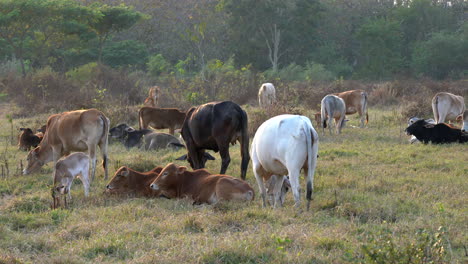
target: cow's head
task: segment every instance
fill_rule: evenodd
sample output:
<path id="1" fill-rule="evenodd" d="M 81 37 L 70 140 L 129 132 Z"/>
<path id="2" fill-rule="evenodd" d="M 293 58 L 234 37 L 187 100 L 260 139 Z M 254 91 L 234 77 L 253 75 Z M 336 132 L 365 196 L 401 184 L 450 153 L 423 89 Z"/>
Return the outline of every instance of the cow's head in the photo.
<path id="1" fill-rule="evenodd" d="M 27 165 L 25 169 L 23 171 L 23 175 L 27 175 L 35 172 L 41 168 L 45 163 L 45 162 L 40 156 L 41 151 L 41 147 L 39 146 L 29 152 L 27 158 Z"/>
<path id="2" fill-rule="evenodd" d="M 54 180 L 54 184 L 53 191 L 57 194 L 65 195 L 66 193 L 67 195 L 70 190 L 71 182 L 73 179 L 74 178 L 67 177 L 67 175 L 59 170 L 57 170 L 55 171 Z"/>
<path id="3" fill-rule="evenodd" d="M 199 168 L 195 168 L 194 165 L 193 161 L 190 155 L 188 154 L 183 155 L 176 159 L 177 160 L 187 160 L 190 164 L 190 166 L 194 169 L 200 169 L 205 167 L 205 164 L 207 160 L 215 160 L 215 158 L 213 156 L 206 152 L 203 152 L 203 154 L 200 160 L 201 167 Z"/>
<path id="4" fill-rule="evenodd" d="M 112 179 L 111 179 L 106 187 L 106 192 L 111 193 L 124 193 L 129 191 L 130 181 L 130 172 L 128 168 L 124 166 L 122 166 L 117 170 Z"/>
<path id="5" fill-rule="evenodd" d="M 127 133 L 130 132 L 134 131 L 136 130 L 124 123 L 122 123 L 113 128 L 112 127 L 109 131 L 109 135 L 113 138 L 122 138 L 126 137 Z"/>
<path id="6" fill-rule="evenodd" d="M 184 174 L 188 168 L 184 166 L 179 166 L 173 163 L 170 163 L 163 169 L 155 180 L 150 184 L 150 188 L 155 192 L 156 192 L 156 196 L 164 196 L 168 198 L 174 198 L 177 196 L 175 188 L 170 188 L 176 184 L 177 184 L 178 176 Z"/>
<path id="7" fill-rule="evenodd" d="M 274 199 L 275 193 L 279 191 L 280 192 L 279 194 L 280 206 L 283 206 L 285 198 L 287 193 L 291 188 L 290 182 L 288 176 L 279 176 L 273 175 L 266 183 L 266 189 L 267 195 L 270 205 L 274 205 Z M 278 188 L 280 185 L 282 189 L 276 190 L 275 189 L 275 185 Z M 280 184 L 278 181 L 281 181 L 281 185 Z"/>
<path id="8" fill-rule="evenodd" d="M 434 127 L 435 124 L 432 124 L 427 122 L 423 119 L 421 119 L 408 126 L 405 130 L 406 134 L 409 135 L 414 135 L 416 136 L 421 134 L 426 129 Z"/>

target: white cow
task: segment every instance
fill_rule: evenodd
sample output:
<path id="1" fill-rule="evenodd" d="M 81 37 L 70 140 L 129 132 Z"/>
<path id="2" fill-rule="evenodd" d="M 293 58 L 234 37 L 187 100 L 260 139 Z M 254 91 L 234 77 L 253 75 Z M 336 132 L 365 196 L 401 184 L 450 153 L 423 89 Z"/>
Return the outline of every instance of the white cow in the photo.
<path id="1" fill-rule="evenodd" d="M 259 106 L 263 108 L 270 106 L 276 102 L 276 93 L 274 85 L 271 83 L 263 83 L 260 88 L 258 94 Z"/>
<path id="2" fill-rule="evenodd" d="M 321 114 L 322 130 L 323 134 L 325 134 L 324 130 L 327 126 L 327 119 L 328 121 L 328 126 L 331 135 L 332 133 L 332 120 L 335 120 L 336 133 L 339 134 L 341 133 L 341 129 L 345 126 L 346 119 L 345 121 L 346 107 L 344 100 L 337 96 L 329 94 L 324 97 L 321 102 Z"/>
<path id="3" fill-rule="evenodd" d="M 289 180 L 293 193 L 296 207 L 299 207 L 300 201 L 300 195 L 299 178 L 301 169 L 304 169 L 304 173 L 307 183 L 307 209 L 309 209 L 313 188 L 313 181 L 317 161 L 318 147 L 318 135 L 308 118 L 304 116 L 286 114 L 274 117 L 264 122 L 258 129 L 254 137 L 251 148 L 251 157 L 253 164 L 253 170 L 258 184 L 264 207 L 266 206 L 266 191 L 264 182 L 269 180 L 272 176 L 276 178 L 273 192 L 275 197 L 274 202 L 274 207 L 281 205 L 284 200 L 284 192 L 281 192 L 283 185 L 288 183 L 285 175 L 289 175 Z"/>
<path id="4" fill-rule="evenodd" d="M 432 107 L 434 115 L 434 119 L 438 125 L 438 123 L 443 123 L 446 121 L 455 121 L 459 115 L 462 115 L 466 109 L 463 97 L 449 93 L 445 92 L 439 92 L 433 97 L 432 102 Z"/>
<path id="5" fill-rule="evenodd" d="M 460 115 L 459 118 L 461 118 L 463 122 L 463 125 L 461 130 L 463 131 L 461 132 L 468 132 L 468 110 L 465 110 L 463 114 L 464 115 Z"/>

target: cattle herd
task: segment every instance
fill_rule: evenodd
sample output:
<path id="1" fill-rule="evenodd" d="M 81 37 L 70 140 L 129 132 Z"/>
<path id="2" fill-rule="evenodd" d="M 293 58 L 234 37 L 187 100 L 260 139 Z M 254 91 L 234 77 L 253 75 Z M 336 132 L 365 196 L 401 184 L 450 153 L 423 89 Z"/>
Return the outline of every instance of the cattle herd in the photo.
<path id="1" fill-rule="evenodd" d="M 273 207 L 282 206 L 287 190 L 292 189 L 296 207 L 300 205 L 300 192 L 299 177 L 302 170 L 306 181 L 307 210 L 312 199 L 314 175 L 317 163 L 319 136 L 308 117 L 299 115 L 279 115 L 265 121 L 256 131 L 249 151 L 248 114 L 238 105 L 230 101 L 212 102 L 191 108 L 185 112 L 172 108 L 157 108 L 161 90 L 157 86 L 150 89 L 149 95 L 139 113 L 139 130 L 122 123 L 111 129 L 109 119 L 100 111 L 94 109 L 73 111 L 51 115 L 44 126 L 35 133 L 29 128 L 22 128 L 18 140 L 19 149 L 28 151 L 27 165 L 22 174 L 34 173 L 46 163 L 54 162 L 52 195 L 54 208 L 60 205 L 60 196 L 66 201 L 71 198 L 70 189 L 74 178 L 79 177 L 83 184 L 86 197 L 89 193 L 89 186 L 94 179 L 96 168 L 96 152 L 98 146 L 102 155 L 105 179 L 107 180 L 108 137 L 117 139 L 128 149 L 141 146 L 144 150 L 170 148 L 175 149 L 186 148 L 187 153 L 176 160 L 187 160 L 194 171 L 173 163 L 145 172 L 139 172 L 125 166 L 119 167 L 105 189 L 107 194 L 128 194 L 152 197 L 179 198 L 187 197 L 197 204 L 203 203 L 212 204 L 225 200 L 250 201 L 254 199 L 254 191 L 245 180 L 249 161 L 252 159 L 254 173 L 264 208 L 269 202 Z M 432 100 L 434 119 L 421 119 L 414 116 L 408 120 L 407 134 L 412 136 L 410 142 L 437 143 L 468 142 L 468 111 L 465 107 L 464 98 L 450 93 L 442 92 L 436 94 Z M 333 119 L 336 133 L 340 134 L 346 122 L 346 115 L 358 113 L 360 117 L 360 128 L 368 124 L 368 93 L 362 90 L 353 90 L 340 93 L 326 95 L 321 102 L 321 111 L 315 114 L 315 127 L 321 127 L 323 135 L 327 126 L 331 135 Z M 240 143 L 241 163 L 241 180 L 225 174 L 230 162 L 229 144 Z M 258 98 L 260 107 L 267 109 L 276 104 L 276 92 L 273 84 L 265 83 L 259 89 Z M 212 150 L 221 154 L 221 166 L 219 174 L 212 174 L 204 169 L 206 161 L 216 159 L 205 150 Z M 446 121 L 463 121 L 462 129 L 458 128 Z M 152 129 L 169 129 L 169 134 L 156 132 Z M 174 132 L 180 132 L 181 138 L 175 137 Z"/>

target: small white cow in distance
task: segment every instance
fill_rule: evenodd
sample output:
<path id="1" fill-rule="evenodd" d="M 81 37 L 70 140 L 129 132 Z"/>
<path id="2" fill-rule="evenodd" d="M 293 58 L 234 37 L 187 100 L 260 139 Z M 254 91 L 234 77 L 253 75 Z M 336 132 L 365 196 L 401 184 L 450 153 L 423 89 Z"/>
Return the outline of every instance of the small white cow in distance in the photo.
<path id="1" fill-rule="evenodd" d="M 437 124 L 446 122 L 447 121 L 456 121 L 457 117 L 463 114 L 466 109 L 463 96 L 460 96 L 445 92 L 440 92 L 435 95 L 432 100 L 432 107 L 434 115 L 434 119 Z"/>
<path id="2" fill-rule="evenodd" d="M 259 90 L 258 97 L 259 102 L 259 106 L 263 108 L 266 108 L 270 106 L 276 102 L 276 93 L 274 85 L 271 83 L 265 83 L 263 84 L 262 84 Z"/>
<path id="3" fill-rule="evenodd" d="M 76 152 L 69 155 L 61 159 L 57 162 L 55 166 L 54 177 L 54 183 L 52 191 L 52 195 L 55 209 L 59 203 L 59 195 L 67 195 L 70 200 L 71 198 L 70 190 L 74 179 L 79 176 L 79 177 L 83 184 L 85 197 L 89 195 L 90 180 L 89 177 L 89 168 L 90 160 L 89 156 L 84 153 L 80 152 Z M 67 206 L 67 201 L 65 196 L 65 206 Z"/>
<path id="4" fill-rule="evenodd" d="M 325 129 L 327 126 L 327 119 L 328 121 L 328 127 L 331 135 L 332 133 L 332 120 L 335 119 L 336 134 L 340 134 L 342 129 L 345 125 L 346 119 L 345 121 L 346 107 L 344 100 L 337 96 L 329 94 L 324 97 L 321 102 L 321 113 L 322 131 L 325 135 Z"/>
<path id="5" fill-rule="evenodd" d="M 408 127 L 417 121 L 421 120 L 423 118 L 414 117 L 412 117 L 408 119 Z M 412 135 L 409 141 L 411 145 L 412 144 L 418 142 L 419 142 L 417 138 L 413 135 Z M 432 119 L 425 119 L 426 122 L 430 124 L 436 124 L 436 122 Z"/>
<path id="6" fill-rule="evenodd" d="M 310 201 L 312 196 L 314 175 L 317 161 L 318 147 L 318 135 L 308 118 L 304 116 L 286 114 L 274 117 L 264 122 L 257 130 L 251 146 L 251 157 L 253 165 L 253 171 L 258 184 L 264 207 L 266 206 L 266 193 L 265 182 L 273 178 L 274 182 L 273 192 L 274 194 L 274 207 L 281 205 L 284 200 L 285 192 L 282 192 L 283 186 L 288 184 L 286 175 L 289 175 L 289 181 L 295 200 L 295 206 L 299 208 L 300 202 L 300 193 L 299 178 L 301 169 L 303 169 L 307 184 L 307 210 L 310 206 Z"/>

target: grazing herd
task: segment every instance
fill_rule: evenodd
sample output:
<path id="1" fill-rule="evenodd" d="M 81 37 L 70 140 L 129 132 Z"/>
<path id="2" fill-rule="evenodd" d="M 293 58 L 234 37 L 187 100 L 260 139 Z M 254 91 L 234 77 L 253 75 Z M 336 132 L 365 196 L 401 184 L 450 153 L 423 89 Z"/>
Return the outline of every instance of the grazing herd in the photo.
<path id="1" fill-rule="evenodd" d="M 309 118 L 305 116 L 285 114 L 270 118 L 260 125 L 255 134 L 249 151 L 248 114 L 238 105 L 230 101 L 212 102 L 191 108 L 186 112 L 173 108 L 157 108 L 162 92 L 156 85 L 150 89 L 149 95 L 139 113 L 139 130 L 135 129 L 124 123 L 110 129 L 110 120 L 101 112 L 95 109 L 71 111 L 52 115 L 47 119 L 47 124 L 35 133 L 30 128 L 22 128 L 18 140 L 19 149 L 28 151 L 26 168 L 22 172 L 26 175 L 34 172 L 50 161 L 54 162 L 54 184 L 52 188 L 53 209 L 60 205 L 60 197 L 71 199 L 70 190 L 73 180 L 78 177 L 83 183 L 85 196 L 89 196 L 89 187 L 96 174 L 96 151 L 99 146 L 102 155 L 104 172 L 104 180 L 108 178 L 107 163 L 108 137 L 118 140 L 127 148 L 140 147 L 145 150 L 174 149 L 185 148 L 187 153 L 176 160 L 187 160 L 193 170 L 171 163 L 163 167 L 159 166 L 148 172 L 139 172 L 125 166 L 120 167 L 106 186 L 105 193 L 168 198 L 189 198 L 196 204 L 213 204 L 229 200 L 252 201 L 256 193 L 245 180 L 249 162 L 252 158 L 253 170 L 264 208 L 269 203 L 274 207 L 282 206 L 287 192 L 292 189 L 296 207 L 300 209 L 301 191 L 299 178 L 302 170 L 306 183 L 307 210 L 309 209 L 314 187 L 314 176 L 317 164 L 319 137 Z M 406 133 L 413 136 L 410 142 L 435 143 L 468 142 L 468 114 L 462 97 L 447 93 L 438 93 L 433 97 L 432 104 L 435 120 L 427 120 L 414 117 L 409 119 Z M 314 114 L 316 127 L 321 127 L 323 135 L 327 126 L 331 135 L 333 119 L 336 133 L 340 134 L 346 122 L 346 115 L 358 113 L 360 117 L 360 128 L 368 124 L 368 93 L 362 90 L 354 90 L 326 95 L 321 102 L 321 111 Z M 225 174 L 231 160 L 229 145 L 240 143 L 241 162 L 240 179 Z M 276 90 L 272 83 L 263 83 L 259 90 L 258 97 L 260 107 L 267 109 L 276 103 Z M 204 169 L 206 161 L 216 159 L 205 150 L 219 152 L 221 159 L 220 174 L 212 174 Z M 461 129 L 443 122 L 456 120 L 464 123 Z M 151 129 L 169 129 L 169 134 L 156 132 Z M 179 131 L 184 142 L 173 135 Z"/>

